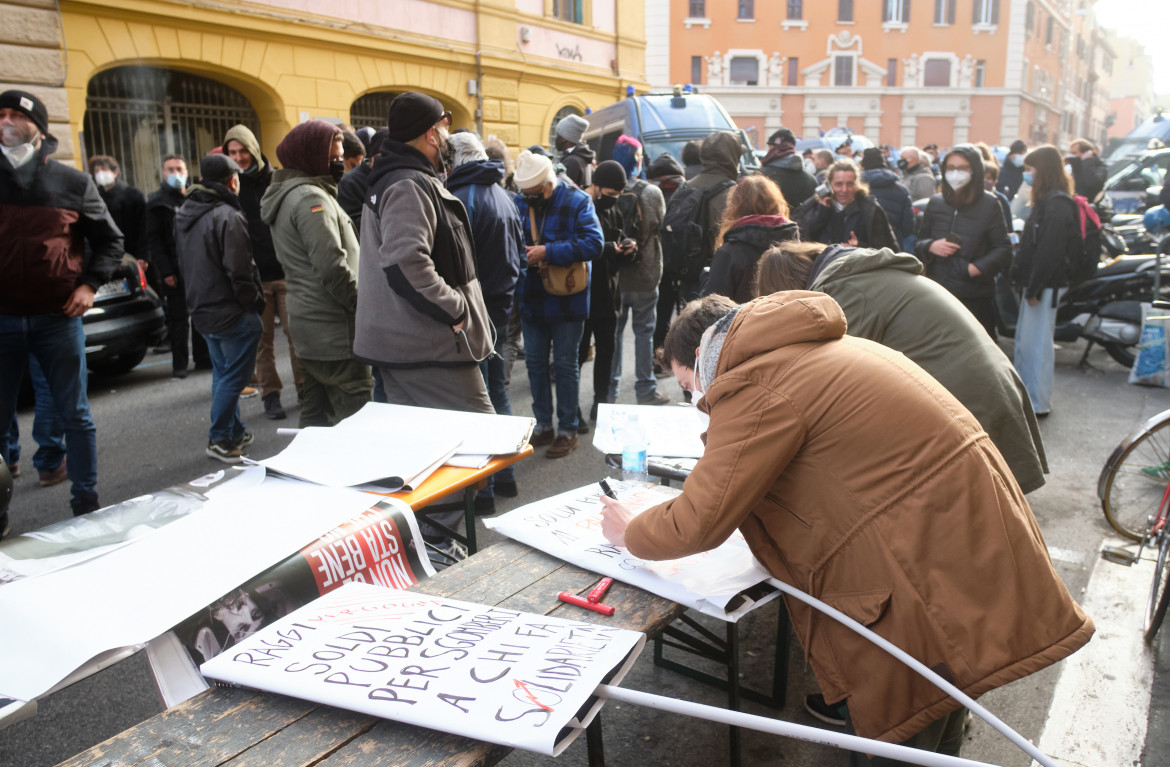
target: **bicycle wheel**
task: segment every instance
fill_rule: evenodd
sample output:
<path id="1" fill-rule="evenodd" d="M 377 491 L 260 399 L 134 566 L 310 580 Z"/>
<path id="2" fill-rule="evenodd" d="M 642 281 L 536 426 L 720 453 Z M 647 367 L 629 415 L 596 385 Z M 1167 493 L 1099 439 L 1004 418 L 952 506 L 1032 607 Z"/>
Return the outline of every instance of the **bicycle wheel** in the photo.
<path id="1" fill-rule="evenodd" d="M 1170 549 L 1170 532 L 1163 531 L 1158 534 L 1160 542 L 1154 576 L 1147 605 L 1145 625 L 1145 638 L 1146 642 L 1152 642 L 1162 623 L 1170 603 L 1170 589 L 1167 584 L 1170 580 L 1170 567 L 1167 567 L 1167 556 Z"/>
<path id="2" fill-rule="evenodd" d="M 1099 492 L 1105 517 L 1112 527 L 1123 536 L 1139 542 L 1146 533 L 1150 518 L 1156 516 L 1170 481 L 1170 417 L 1161 417 L 1158 421 L 1148 425 L 1142 433 L 1127 444 L 1123 442 L 1106 465 L 1101 481 Z"/>

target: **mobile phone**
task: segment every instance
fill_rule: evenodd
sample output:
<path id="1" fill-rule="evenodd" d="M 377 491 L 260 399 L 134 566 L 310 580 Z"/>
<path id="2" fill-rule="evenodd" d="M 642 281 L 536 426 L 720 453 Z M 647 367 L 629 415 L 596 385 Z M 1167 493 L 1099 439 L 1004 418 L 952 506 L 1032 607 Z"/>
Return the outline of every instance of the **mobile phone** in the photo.
<path id="1" fill-rule="evenodd" d="M 832 193 L 831 188 L 826 184 L 823 183 L 816 188 L 815 193 L 817 196 L 822 198 L 829 197 Z"/>
<path id="2" fill-rule="evenodd" d="M 945 238 L 946 241 L 962 247 L 962 238 L 954 233 L 949 233 Z"/>

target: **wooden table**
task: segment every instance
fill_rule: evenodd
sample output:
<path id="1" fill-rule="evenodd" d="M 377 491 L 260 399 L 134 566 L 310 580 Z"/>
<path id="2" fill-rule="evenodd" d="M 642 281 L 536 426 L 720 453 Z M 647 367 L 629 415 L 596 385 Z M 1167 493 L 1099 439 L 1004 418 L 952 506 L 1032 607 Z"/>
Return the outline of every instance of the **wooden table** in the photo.
<path id="1" fill-rule="evenodd" d="M 484 467 L 479 469 L 465 468 L 443 465 L 420 484 L 419 488 L 409 493 L 400 492 L 381 494 L 397 498 L 405 502 L 421 517 L 431 524 L 440 528 L 467 546 L 470 554 L 474 554 L 478 551 L 475 523 L 474 502 L 476 491 L 485 486 L 489 477 L 502 470 L 533 455 L 533 447 L 527 444 L 521 452 L 492 457 Z M 429 515 L 438 511 L 428 512 L 425 508 L 461 490 L 464 491 L 465 535 L 429 519 Z"/>
<path id="2" fill-rule="evenodd" d="M 502 760 L 512 749 L 281 696 L 216 686 L 62 763 L 68 767 L 112 766 L 223 767 L 399 767 L 415 765 L 430 767 L 486 767 Z M 610 618 L 557 601 L 557 592 L 586 593 L 600 579 L 598 575 L 513 541 L 503 541 L 470 557 L 413 587 L 429 594 L 640 631 L 654 636 L 684 612 L 683 606 L 616 581 L 603 600 L 617 609 Z M 591 758 L 600 752 L 600 728 L 590 727 Z"/>

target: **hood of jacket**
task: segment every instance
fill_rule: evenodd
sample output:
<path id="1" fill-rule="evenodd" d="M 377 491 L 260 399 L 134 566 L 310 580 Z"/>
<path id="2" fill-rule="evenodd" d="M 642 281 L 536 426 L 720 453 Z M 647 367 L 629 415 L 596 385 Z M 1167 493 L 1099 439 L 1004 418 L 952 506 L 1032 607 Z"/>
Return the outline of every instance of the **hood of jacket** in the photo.
<path id="1" fill-rule="evenodd" d="M 738 177 L 739 164 L 742 148 L 739 138 L 735 134 L 728 131 L 721 131 L 708 136 L 703 140 L 700 151 L 700 155 L 702 166 L 701 174 L 712 174 L 734 180 Z"/>
<path id="2" fill-rule="evenodd" d="M 723 243 L 742 242 L 761 250 L 768 248 L 775 242 L 798 239 L 794 231 L 798 226 L 781 215 L 752 215 L 737 220 L 724 234 Z"/>
<path id="3" fill-rule="evenodd" d="M 825 249 L 815 262 L 809 276 L 808 290 L 824 291 L 822 286 L 831 281 L 853 275 L 884 269 L 895 269 L 913 275 L 923 274 L 923 264 L 914 256 L 907 253 L 899 253 L 887 248 L 876 249 L 868 248 L 854 248 L 837 245 L 833 245 Z"/>
<path id="4" fill-rule="evenodd" d="M 446 185 L 448 189 L 453 189 L 468 185 L 482 185 L 499 184 L 505 177 L 505 168 L 502 162 L 490 160 L 481 160 L 465 163 L 458 166 L 449 174 Z"/>
<path id="5" fill-rule="evenodd" d="M 238 199 L 227 187 L 215 182 L 208 182 L 191 186 L 185 201 L 176 213 L 175 220 L 176 231 L 186 233 L 190 231 L 200 218 L 209 213 L 216 207 L 220 205 L 229 205 L 239 211 L 239 204 Z"/>
<path id="6" fill-rule="evenodd" d="M 959 154 L 970 163 L 972 176 L 967 185 L 976 184 L 982 191 L 985 171 L 981 152 L 974 146 L 970 144 L 958 144 L 951 148 L 942 159 L 941 164 L 945 168 L 946 158 L 953 154 Z M 946 180 L 944 172 L 941 179 L 941 190 L 945 200 L 953 205 L 955 191 Z M 977 195 L 975 198 L 976 202 L 981 197 Z"/>
<path id="7" fill-rule="evenodd" d="M 646 175 L 647 179 L 655 179 L 674 176 L 684 176 L 684 168 L 675 157 L 666 152 L 664 152 L 653 160 L 646 169 Z"/>
<path id="8" fill-rule="evenodd" d="M 381 153 L 374 164 L 369 177 L 369 189 L 380 188 L 380 180 L 391 172 L 406 169 L 425 173 L 437 179 L 438 176 L 433 166 L 426 156 L 410 145 L 387 138 L 383 143 Z"/>
<path id="9" fill-rule="evenodd" d="M 588 144 L 583 143 L 577 145 L 566 151 L 562 155 L 561 160 L 570 155 L 581 159 L 588 163 L 592 164 L 596 158 L 596 154 Z"/>
<path id="10" fill-rule="evenodd" d="M 876 188 L 889 187 L 895 185 L 899 180 L 898 176 L 894 171 L 884 168 L 875 168 L 861 172 L 861 180 L 872 188 Z"/>
<path id="11" fill-rule="evenodd" d="M 826 294 L 803 291 L 787 291 L 758 298 L 740 308 L 722 345 L 716 370 L 717 377 L 757 357 L 794 344 L 828 341 L 844 336 L 847 329 L 845 316 L 838 304 Z"/>
<path id="12" fill-rule="evenodd" d="M 242 124 L 237 124 L 227 131 L 221 147 L 225 155 L 227 154 L 227 145 L 229 141 L 234 140 L 239 141 L 252 156 L 255 163 L 255 171 L 249 171 L 248 176 L 255 172 L 261 172 L 268 164 L 261 151 L 259 143 L 254 133 L 246 126 Z"/>
<path id="13" fill-rule="evenodd" d="M 301 186 L 310 185 L 322 188 L 332 196 L 336 197 L 337 186 L 332 177 L 328 175 L 322 176 L 312 176 L 305 172 L 286 168 L 274 172 L 272 181 L 260 201 L 260 216 L 265 223 L 271 226 L 277 217 L 281 205 L 292 190 Z"/>

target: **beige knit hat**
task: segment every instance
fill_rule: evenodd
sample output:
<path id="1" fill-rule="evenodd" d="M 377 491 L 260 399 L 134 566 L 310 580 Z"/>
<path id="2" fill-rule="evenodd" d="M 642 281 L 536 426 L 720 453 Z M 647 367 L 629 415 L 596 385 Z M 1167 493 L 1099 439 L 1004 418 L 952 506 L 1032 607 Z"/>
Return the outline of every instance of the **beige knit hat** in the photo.
<path id="1" fill-rule="evenodd" d="M 518 188 L 522 190 L 531 189 L 546 183 L 554 183 L 557 179 L 551 161 L 546 157 L 525 150 L 518 156 L 515 166 L 514 180 Z"/>

